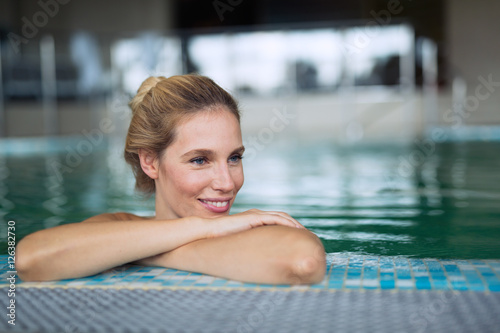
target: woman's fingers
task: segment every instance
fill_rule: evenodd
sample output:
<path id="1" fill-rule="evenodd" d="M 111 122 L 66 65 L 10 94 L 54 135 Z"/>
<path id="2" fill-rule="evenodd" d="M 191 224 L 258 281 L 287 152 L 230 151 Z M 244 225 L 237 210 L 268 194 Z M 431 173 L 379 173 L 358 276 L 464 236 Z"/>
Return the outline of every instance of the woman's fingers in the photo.
<path id="1" fill-rule="evenodd" d="M 263 211 L 255 209 L 252 209 L 244 212 L 232 215 L 216 218 L 217 224 L 212 222 L 211 227 L 212 231 L 210 232 L 211 237 L 215 237 L 233 233 L 265 225 L 280 225 L 297 228 L 305 228 L 303 225 L 289 215 L 283 212 L 273 211 Z"/>
<path id="2" fill-rule="evenodd" d="M 297 221 L 291 217 L 289 216 L 284 216 L 280 214 L 275 213 L 271 213 L 270 216 L 271 221 L 277 222 L 278 224 L 282 224 L 298 228 L 303 228 L 303 226 Z"/>
<path id="3" fill-rule="evenodd" d="M 304 228 L 303 225 L 293 218 L 288 214 L 283 212 L 273 211 L 262 211 L 254 209 L 247 211 L 258 216 L 258 221 L 264 224 L 269 225 L 275 224 L 279 224 L 292 227 L 300 228 Z"/>
<path id="4" fill-rule="evenodd" d="M 304 226 L 299 222 L 288 214 L 283 212 L 270 212 L 270 213 L 279 215 L 280 216 L 290 221 L 296 226 L 300 228 L 304 228 Z"/>

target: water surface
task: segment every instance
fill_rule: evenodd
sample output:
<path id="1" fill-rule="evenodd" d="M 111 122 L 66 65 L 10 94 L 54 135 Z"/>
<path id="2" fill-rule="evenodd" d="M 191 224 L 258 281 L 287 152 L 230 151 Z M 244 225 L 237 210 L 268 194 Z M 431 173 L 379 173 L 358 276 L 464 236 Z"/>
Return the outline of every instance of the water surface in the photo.
<path id="1" fill-rule="evenodd" d="M 421 146 L 375 145 L 342 146 L 331 144 L 270 145 L 244 161 L 245 182 L 231 213 L 253 208 L 287 211 L 320 237 L 329 253 L 347 252 L 361 254 L 434 258 L 489 258 L 500 259 L 500 142 L 464 142 L 460 143 L 440 143 L 426 148 Z M 2 253 L 6 247 L 6 221 L 15 220 L 18 240 L 30 232 L 60 224 L 78 221 L 102 212 L 126 211 L 144 215 L 154 215 L 154 203 L 133 192 L 134 179 L 131 172 L 122 160 L 120 147 L 114 147 L 109 143 L 94 147 L 87 156 L 77 156 L 77 140 L 51 152 L 24 154 L 3 154 L 0 158 L 0 208 Z"/>

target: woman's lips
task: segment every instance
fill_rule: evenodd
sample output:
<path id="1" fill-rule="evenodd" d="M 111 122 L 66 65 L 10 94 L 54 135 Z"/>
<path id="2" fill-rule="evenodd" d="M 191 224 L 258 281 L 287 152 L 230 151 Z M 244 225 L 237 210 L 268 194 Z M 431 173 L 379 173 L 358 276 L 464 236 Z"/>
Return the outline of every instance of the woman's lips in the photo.
<path id="1" fill-rule="evenodd" d="M 207 200 L 203 199 L 199 199 L 200 203 L 206 208 L 211 211 L 217 213 L 222 213 L 228 211 L 230 207 L 230 199 L 223 200 L 217 199 L 213 199 Z"/>

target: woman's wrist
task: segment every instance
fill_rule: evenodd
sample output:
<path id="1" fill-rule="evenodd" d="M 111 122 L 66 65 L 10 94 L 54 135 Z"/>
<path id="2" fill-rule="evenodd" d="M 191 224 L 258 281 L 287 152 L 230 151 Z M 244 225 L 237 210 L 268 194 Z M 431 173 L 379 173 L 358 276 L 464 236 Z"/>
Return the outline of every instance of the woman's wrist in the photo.
<path id="1" fill-rule="evenodd" d="M 213 234 L 212 226 L 208 223 L 207 223 L 206 219 L 196 216 L 190 216 L 182 218 L 183 222 L 183 227 L 187 228 L 190 233 L 194 233 L 194 237 L 193 242 L 195 240 L 202 239 L 211 238 Z"/>

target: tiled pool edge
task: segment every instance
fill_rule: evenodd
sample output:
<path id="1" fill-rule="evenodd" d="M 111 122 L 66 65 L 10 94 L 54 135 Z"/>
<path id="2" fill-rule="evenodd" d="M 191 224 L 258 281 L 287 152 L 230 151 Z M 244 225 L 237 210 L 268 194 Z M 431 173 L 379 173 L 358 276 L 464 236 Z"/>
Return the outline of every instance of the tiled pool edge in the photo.
<path id="1" fill-rule="evenodd" d="M 244 283 L 201 274 L 159 267 L 149 267 L 126 265 L 86 278 L 44 282 L 23 282 L 16 277 L 16 288 L 70 288 L 147 289 L 196 290 L 230 290 L 287 291 L 291 290 L 306 291 L 370 290 L 417 291 L 421 290 L 448 291 L 500 292 L 500 260 L 454 260 L 420 259 L 394 257 L 354 255 L 340 255 L 329 255 L 326 275 L 321 283 L 307 286 L 271 285 Z M 6 279 L 10 276 L 6 255 L 0 255 L 0 287 L 8 287 L 10 282 Z"/>
<path id="2" fill-rule="evenodd" d="M 93 288 L 20 288 L 16 295 L 16 332 L 114 332 L 118 333 L 141 332 L 211 332 L 215 333 L 254 332 L 270 333 L 309 332 L 449 332 L 465 333 L 474 332 L 497 332 L 500 325 L 500 318 L 497 314 L 500 307 L 500 293 L 437 291 L 411 291 L 403 292 L 383 290 L 376 291 L 354 290 L 341 290 L 297 291 L 287 290 L 272 292 L 252 289 L 240 290 L 181 290 L 161 289 L 157 290 Z M 0 331 L 12 331 L 7 319 L 0 322 Z M 0 298 L 0 306 L 8 307 L 8 298 Z M 1 292 L 6 294 L 8 287 L 3 287 Z"/>

